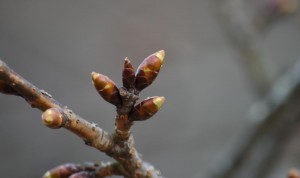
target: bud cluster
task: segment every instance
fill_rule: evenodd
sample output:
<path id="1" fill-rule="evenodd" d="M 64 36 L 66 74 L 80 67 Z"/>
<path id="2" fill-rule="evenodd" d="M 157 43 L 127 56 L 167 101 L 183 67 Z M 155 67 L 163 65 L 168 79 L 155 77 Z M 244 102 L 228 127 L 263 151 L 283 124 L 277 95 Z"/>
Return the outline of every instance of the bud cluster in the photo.
<path id="1" fill-rule="evenodd" d="M 144 89 L 153 83 L 159 72 L 162 65 L 165 54 L 164 50 L 161 50 L 145 58 L 143 62 L 138 67 L 136 73 L 129 59 L 125 57 L 124 63 L 124 67 L 122 75 L 123 88 L 127 90 L 130 94 L 137 94 Z M 122 98 L 123 98 L 120 94 L 120 90 L 113 81 L 106 76 L 92 71 L 92 81 L 96 89 L 103 99 L 121 109 L 123 103 Z M 156 113 L 162 106 L 165 100 L 165 97 L 154 97 L 148 98 L 140 103 L 133 107 L 129 115 L 129 119 L 132 121 L 139 121 L 148 119 Z"/>
<path id="2" fill-rule="evenodd" d="M 162 97 L 154 96 L 156 97 L 152 97 L 148 98 L 140 103 L 136 106 L 134 108 L 131 112 L 129 116 L 130 120 L 135 121 L 139 121 L 146 120 L 153 116 L 162 106 L 164 104 L 165 98 L 166 97 Z"/>

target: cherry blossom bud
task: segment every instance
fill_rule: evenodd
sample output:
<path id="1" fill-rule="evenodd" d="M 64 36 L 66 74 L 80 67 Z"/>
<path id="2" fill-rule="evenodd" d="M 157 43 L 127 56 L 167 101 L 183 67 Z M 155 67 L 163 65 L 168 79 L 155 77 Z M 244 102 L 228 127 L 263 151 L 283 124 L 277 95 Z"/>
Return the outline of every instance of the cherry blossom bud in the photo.
<path id="1" fill-rule="evenodd" d="M 124 63 L 124 67 L 122 75 L 123 85 L 126 89 L 130 90 L 134 88 L 135 76 L 135 72 L 133 67 L 129 59 L 127 58 L 125 58 Z"/>
<path id="2" fill-rule="evenodd" d="M 165 54 L 165 50 L 161 50 L 147 57 L 139 66 L 136 73 L 135 87 L 137 91 L 141 91 L 142 90 L 148 86 L 154 81 L 158 74 L 162 65 Z"/>
<path id="3" fill-rule="evenodd" d="M 133 121 L 139 121 L 146 120 L 153 116 L 162 106 L 164 104 L 165 98 L 166 97 L 160 97 L 156 96 L 154 97 L 148 98 L 140 103 L 136 106 L 133 109 L 129 116 L 129 119 Z"/>
<path id="4" fill-rule="evenodd" d="M 300 178 L 300 172 L 296 169 L 294 168 L 290 170 L 288 174 L 288 178 Z"/>
<path id="5" fill-rule="evenodd" d="M 103 99 L 112 104 L 118 107 L 119 106 L 121 105 L 121 98 L 119 94 L 119 90 L 113 81 L 106 76 L 95 72 L 92 72 L 92 80 L 94 85 L 98 92 L 102 97 Z"/>
<path id="6" fill-rule="evenodd" d="M 276 11 L 282 14 L 290 14 L 296 11 L 298 7 L 298 0 L 269 0 L 269 3 L 273 6 L 274 10 L 278 10 Z"/>
<path id="7" fill-rule="evenodd" d="M 51 109 L 47 109 L 42 115 L 42 120 L 43 124 L 50 128 L 55 129 L 62 127 L 65 122 L 64 116 L 62 111 L 60 109 L 56 108 L 49 108 Z"/>
<path id="8" fill-rule="evenodd" d="M 48 171 L 44 174 L 43 178 L 67 178 L 73 174 L 77 172 L 81 171 L 81 168 L 78 166 L 74 164 L 68 163 L 67 164 L 61 165 L 57 167 L 52 169 L 53 170 Z"/>
<path id="9" fill-rule="evenodd" d="M 79 172 L 74 174 L 69 177 L 70 178 L 94 178 L 95 177 L 93 173 L 85 171 L 81 171 L 83 172 Z"/>

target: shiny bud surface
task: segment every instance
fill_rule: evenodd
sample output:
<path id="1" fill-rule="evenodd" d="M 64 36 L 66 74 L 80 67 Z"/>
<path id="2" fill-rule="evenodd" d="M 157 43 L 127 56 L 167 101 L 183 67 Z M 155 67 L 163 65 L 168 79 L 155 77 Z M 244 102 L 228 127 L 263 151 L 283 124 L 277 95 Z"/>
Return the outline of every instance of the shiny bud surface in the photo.
<path id="1" fill-rule="evenodd" d="M 154 81 L 158 74 L 163 63 L 163 60 L 165 55 L 165 51 L 163 50 L 161 50 L 149 56 L 140 64 L 138 68 L 135 77 L 136 75 L 135 86 L 136 90 L 140 91 L 142 90 L 148 86 Z"/>
<path id="2" fill-rule="evenodd" d="M 122 75 L 123 86 L 127 89 L 129 90 L 134 88 L 135 76 L 135 72 L 133 67 L 129 59 L 127 58 L 125 58 L 124 63 L 124 67 Z"/>
<path id="3" fill-rule="evenodd" d="M 42 115 L 42 120 L 43 124 L 50 128 L 55 129 L 62 127 L 65 121 L 64 117 L 61 110 L 57 108 L 49 108 L 51 109 L 47 109 Z"/>
<path id="4" fill-rule="evenodd" d="M 148 98 L 143 101 L 134 107 L 132 111 L 129 116 L 130 120 L 133 121 L 139 121 L 146 120 L 153 116 L 163 105 L 165 101 L 165 97 L 160 97 L 156 96 L 154 97 Z"/>
<path id="5" fill-rule="evenodd" d="M 120 106 L 121 104 L 121 98 L 119 94 L 119 90 L 113 81 L 106 76 L 95 72 L 92 72 L 91 77 L 92 75 L 92 81 L 99 94 L 101 95 L 103 99 L 112 104 L 116 106 Z"/>

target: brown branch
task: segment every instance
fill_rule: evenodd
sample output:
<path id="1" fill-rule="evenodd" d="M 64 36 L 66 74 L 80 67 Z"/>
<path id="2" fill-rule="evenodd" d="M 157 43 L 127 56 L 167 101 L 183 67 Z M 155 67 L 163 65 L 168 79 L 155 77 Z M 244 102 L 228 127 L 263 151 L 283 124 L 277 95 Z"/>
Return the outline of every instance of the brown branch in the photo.
<path id="1" fill-rule="evenodd" d="M 44 91 L 39 89 L 8 67 L 4 62 L 0 60 L 0 80 L 5 81 L 5 83 L 22 96 L 32 107 L 37 108 L 44 111 L 50 108 L 57 108 L 61 109 L 66 117 L 66 123 L 63 127 L 69 130 L 79 136 L 89 145 L 101 151 L 108 151 L 112 145 L 110 138 L 107 133 L 99 127 L 95 126 L 95 124 L 90 123 L 74 113 L 69 109 L 53 99 L 51 95 Z"/>
<path id="2" fill-rule="evenodd" d="M 25 99 L 32 107 L 37 108 L 44 112 L 43 116 L 42 116 L 44 124 L 51 128 L 58 128 L 63 127 L 82 138 L 86 144 L 99 150 L 114 158 L 118 163 L 109 165 L 106 167 L 102 167 L 94 171 L 94 174 L 98 176 L 99 178 L 111 175 L 121 175 L 127 178 L 160 178 L 162 177 L 159 171 L 155 169 L 152 165 L 142 160 L 134 147 L 134 141 L 130 130 L 133 123 L 130 119 L 129 115 L 136 101 L 139 97 L 135 94 L 133 90 L 129 92 L 122 87 L 119 92 L 122 100 L 122 105 L 121 105 L 107 97 L 106 100 L 117 106 L 116 128 L 114 133 L 110 135 L 95 124 L 87 121 L 74 113 L 69 109 L 53 99 L 51 95 L 44 91 L 39 89 L 23 78 L 7 66 L 4 62 L 0 60 L 0 84 L 5 87 L 0 87 L 0 92 L 8 95 L 7 88 L 14 94 L 19 95 Z M 92 175 L 81 168 L 77 170 L 84 170 L 76 173 L 73 177 L 88 176 Z M 153 114 L 161 107 L 163 101 L 160 98 L 159 105 Z M 104 91 L 104 93 L 99 92 L 104 96 L 107 96 L 110 91 Z M 102 83 L 96 83 L 96 86 L 102 87 Z M 100 80 L 103 78 L 109 82 L 111 82 L 103 76 Z M 160 52 L 154 54 L 156 55 L 161 53 L 165 51 L 160 51 Z M 116 97 L 117 93 L 113 93 L 113 96 Z M 93 76 L 97 78 L 97 74 Z M 113 91 L 117 91 L 115 87 Z"/>
<path id="3" fill-rule="evenodd" d="M 131 127 L 134 123 L 129 118 L 129 113 L 136 102 L 138 100 L 139 96 L 134 93 L 134 91 L 128 91 L 122 87 L 119 92 L 123 102 L 121 107 L 117 108 L 117 113 L 115 125 L 115 131 L 113 134 L 113 138 L 115 145 L 114 150 L 112 156 L 122 164 L 126 170 L 128 170 L 131 176 L 138 177 L 161 177 L 160 172 L 156 170 L 152 165 L 143 161 L 139 156 L 139 154 L 134 147 L 134 139 L 131 133 Z"/>
<path id="4" fill-rule="evenodd" d="M 2 80 L 0 80 L 0 92 L 6 94 L 11 95 L 15 95 L 20 96 L 16 91 Z"/>
<path id="5" fill-rule="evenodd" d="M 117 108 L 117 113 L 115 127 L 115 139 L 119 140 L 126 141 L 128 140 L 131 134 L 130 131 L 131 127 L 133 124 L 133 122 L 129 120 L 129 116 L 128 115 L 134 105 L 139 98 L 139 96 L 134 94 L 133 92 L 130 92 L 123 88 L 122 89 L 121 87 L 119 92 L 123 102 L 121 106 L 122 107 Z"/>

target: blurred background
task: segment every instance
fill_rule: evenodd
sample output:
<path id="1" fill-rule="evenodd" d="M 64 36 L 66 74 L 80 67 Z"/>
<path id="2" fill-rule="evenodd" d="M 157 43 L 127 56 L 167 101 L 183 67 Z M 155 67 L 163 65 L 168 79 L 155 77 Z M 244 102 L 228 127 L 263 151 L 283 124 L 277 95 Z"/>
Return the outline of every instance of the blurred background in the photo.
<path id="1" fill-rule="evenodd" d="M 299 92 L 300 27 L 299 0 L 243 0 L 133 1 L 60 0 L 42 1 L 24 1 L 0 0 L 0 58 L 17 72 L 38 87 L 47 91 L 56 99 L 89 121 L 94 122 L 107 131 L 113 131 L 115 112 L 114 107 L 100 98 L 91 83 L 90 73 L 94 71 L 107 75 L 120 86 L 123 59 L 128 56 L 136 68 L 146 56 L 163 49 L 167 52 L 163 67 L 155 82 L 141 93 L 141 99 L 151 96 L 165 96 L 167 100 L 163 108 L 151 119 L 145 122 L 136 122 L 133 128 L 137 148 L 142 155 L 143 159 L 152 163 L 159 169 L 165 177 L 182 178 L 201 178 L 261 177 L 284 178 L 291 167 L 300 167 L 300 145 L 298 120 L 300 115 Z M 69 162 L 80 163 L 86 161 L 109 161 L 110 158 L 94 149 L 84 145 L 83 141 L 64 129 L 50 130 L 41 123 L 41 112 L 30 107 L 22 98 L 0 94 L 0 167 L 1 177 L 25 178 L 30 177 L 40 177 L 49 169 L 63 163 Z M 264 122 L 270 118 L 276 120 L 276 124 Z"/>

